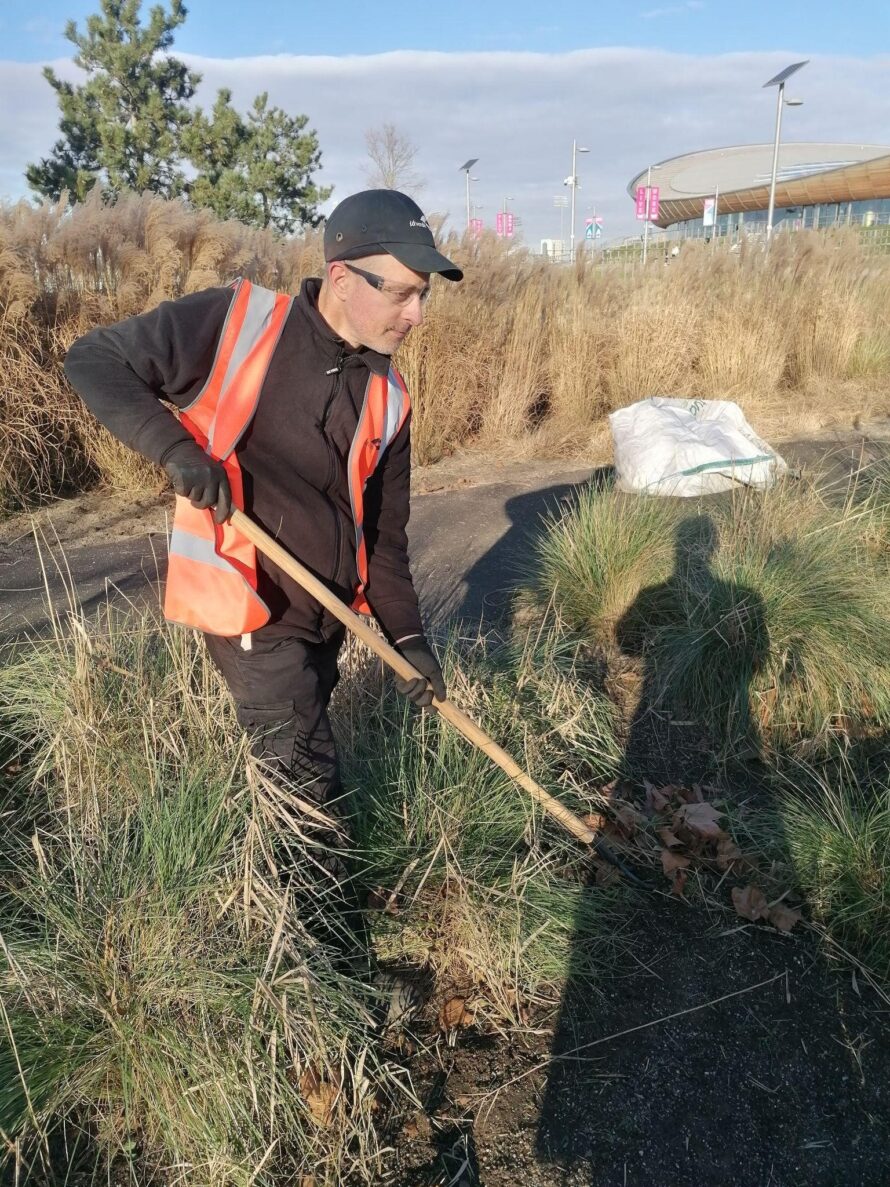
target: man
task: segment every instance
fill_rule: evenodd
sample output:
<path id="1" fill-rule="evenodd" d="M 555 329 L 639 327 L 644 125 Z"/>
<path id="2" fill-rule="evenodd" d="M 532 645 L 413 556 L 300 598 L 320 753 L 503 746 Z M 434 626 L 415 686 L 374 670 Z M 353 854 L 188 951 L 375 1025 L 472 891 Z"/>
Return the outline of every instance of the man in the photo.
<path id="1" fill-rule="evenodd" d="M 327 708 L 337 677 L 337 656 L 346 631 L 333 616 L 266 558 L 248 559 L 226 518 L 238 504 L 346 603 L 374 614 L 383 632 L 424 678 L 396 684 L 420 706 L 446 695 L 441 669 L 424 633 L 409 567 L 406 530 L 409 511 L 410 411 L 406 392 L 389 358 L 422 318 L 432 272 L 458 282 L 462 272 L 438 251 L 424 215 L 410 197 L 391 190 L 369 190 L 344 199 L 328 219 L 324 233 L 325 277 L 304 281 L 296 299 L 274 295 L 245 283 L 198 292 L 84 336 L 73 344 L 65 359 L 66 375 L 96 417 L 117 437 L 166 469 L 181 504 L 174 527 L 166 604 L 168 616 L 205 629 L 208 649 L 233 694 L 239 721 L 251 735 L 253 753 L 302 796 L 336 814 L 341 782 Z M 225 422 L 226 448 L 215 444 Z M 181 409 L 180 420 L 161 400 Z"/>

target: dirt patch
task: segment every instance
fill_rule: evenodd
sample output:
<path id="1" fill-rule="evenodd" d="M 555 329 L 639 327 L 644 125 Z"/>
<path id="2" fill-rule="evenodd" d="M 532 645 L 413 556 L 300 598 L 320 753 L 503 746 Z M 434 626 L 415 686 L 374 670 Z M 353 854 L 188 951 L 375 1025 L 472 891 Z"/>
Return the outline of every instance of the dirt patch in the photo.
<path id="1" fill-rule="evenodd" d="M 885 1184 L 890 1145 L 886 1124 L 886 1070 L 890 1049 L 889 1005 L 848 970 L 829 966 L 806 935 L 788 937 L 715 908 L 702 909 L 655 894 L 643 900 L 622 935 L 630 954 L 621 968 L 611 970 L 597 993 L 581 992 L 570 980 L 562 1005 L 552 1017 L 536 1019 L 538 1031 L 503 1042 L 484 1036 L 462 1038 L 457 1048 L 442 1047 L 414 1074 L 428 1113 L 411 1121 L 398 1146 L 396 1181 L 409 1187 L 448 1182 L 462 1159 L 467 1165 L 454 1185 L 578 1187 L 669 1187 L 835 1187 L 839 1183 Z"/>
<path id="2" fill-rule="evenodd" d="M 98 490 L 54 502 L 28 512 L 20 512 L 0 521 L 0 543 L 10 546 L 25 539 L 37 528 L 50 542 L 65 545 L 99 544 L 166 531 L 172 519 L 174 500 L 169 488 L 163 487 L 155 491 L 132 493 Z M 594 467 L 595 462 L 587 457 L 571 461 L 513 462 L 462 452 L 431 466 L 415 467 L 412 471 L 412 495 L 422 495 L 520 481 L 529 487 L 544 486 L 561 480 L 568 469 L 578 471 Z"/>
<path id="3" fill-rule="evenodd" d="M 27 540 L 35 530 L 52 545 L 72 546 L 96 545 L 165 531 L 173 510 L 173 496 L 167 490 L 134 494 L 98 490 L 56 502 L 27 513 L 19 513 L 0 523 L 0 542 L 10 548 Z"/>

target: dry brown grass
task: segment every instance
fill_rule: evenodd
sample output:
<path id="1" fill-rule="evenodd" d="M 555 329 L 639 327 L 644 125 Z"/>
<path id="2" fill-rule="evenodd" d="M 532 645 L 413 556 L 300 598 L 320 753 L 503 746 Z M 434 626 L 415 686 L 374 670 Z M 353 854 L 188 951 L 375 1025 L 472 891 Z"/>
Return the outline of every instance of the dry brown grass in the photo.
<path id="1" fill-rule="evenodd" d="M 780 433 L 887 412 L 890 400 L 890 258 L 864 254 L 855 231 L 779 237 L 768 256 L 754 245 L 734 255 L 691 242 L 668 266 L 656 258 L 647 269 L 603 266 L 582 257 L 573 269 L 554 268 L 489 236 L 470 243 L 450 236 L 443 245 L 465 268 L 464 284 L 436 283 L 426 322 L 408 341 L 398 357 L 413 396 L 415 461 L 429 464 L 465 445 L 514 456 L 583 455 L 603 437 L 604 417 L 614 408 L 652 394 L 734 398 L 763 433 Z M 97 196 L 74 208 L 62 204 L 0 206 L 0 425 L 0 508 L 27 505 L 99 481 L 125 490 L 155 485 L 158 475 L 101 435 L 63 379 L 61 363 L 69 343 L 89 328 L 149 309 L 162 300 L 247 275 L 260 284 L 289 291 L 322 267 L 319 235 L 289 241 L 146 195 L 126 197 L 106 207 Z"/>

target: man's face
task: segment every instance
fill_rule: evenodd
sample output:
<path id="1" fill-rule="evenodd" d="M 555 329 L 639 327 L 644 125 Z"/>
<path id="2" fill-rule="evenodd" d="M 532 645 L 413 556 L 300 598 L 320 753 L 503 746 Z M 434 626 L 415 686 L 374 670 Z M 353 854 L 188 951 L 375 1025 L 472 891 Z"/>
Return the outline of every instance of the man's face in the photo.
<path id="1" fill-rule="evenodd" d="M 354 345 L 362 345 L 389 356 L 397 350 L 412 329 L 423 322 L 423 296 L 428 290 L 429 274 L 414 272 L 387 253 L 349 261 L 338 261 L 327 266 L 328 278 L 340 324 L 333 327 Z M 352 270 L 358 269 L 376 279 L 370 279 Z"/>

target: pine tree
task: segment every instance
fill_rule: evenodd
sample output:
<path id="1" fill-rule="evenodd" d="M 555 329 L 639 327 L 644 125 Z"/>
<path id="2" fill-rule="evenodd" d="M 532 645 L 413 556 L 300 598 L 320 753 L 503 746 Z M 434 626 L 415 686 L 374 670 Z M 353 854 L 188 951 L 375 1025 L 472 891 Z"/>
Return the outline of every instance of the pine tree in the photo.
<path id="1" fill-rule="evenodd" d="M 320 166 L 321 156 L 317 137 L 304 115 L 293 116 L 269 104 L 267 93 L 257 96 L 245 120 L 231 105 L 231 91 L 220 89 L 210 117 L 189 105 L 201 78 L 167 52 L 188 13 L 181 0 L 170 0 L 170 10 L 152 6 L 146 25 L 139 23 L 141 0 L 100 0 L 101 12 L 88 17 L 85 34 L 69 21 L 64 33 L 78 50 L 73 62 L 87 73 L 86 83 L 77 86 L 59 79 L 50 67 L 43 73 L 59 98 L 61 136 L 48 157 L 26 169 L 27 181 L 38 194 L 57 200 L 64 189 L 79 201 L 98 183 L 109 198 L 125 190 L 150 191 L 166 197 L 185 196 L 194 205 L 212 208 L 219 216 L 288 233 L 300 227 L 319 224 L 318 206 L 333 191 L 315 186 L 312 175 Z M 187 179 L 184 164 L 192 164 L 196 176 Z"/>
<path id="2" fill-rule="evenodd" d="M 218 93 L 210 119 L 199 108 L 183 139 L 185 150 L 198 175 L 188 187 L 189 200 L 195 205 L 209 207 L 221 218 L 234 218 L 251 225 L 274 228 L 286 234 L 302 226 L 316 226 L 321 218 L 316 207 L 330 196 L 332 188 L 317 188 L 311 177 L 320 166 L 321 156 L 316 132 L 305 129 L 309 119 L 304 115 L 292 117 L 279 107 L 268 107 L 268 93 L 257 96 L 245 121 L 231 106 L 231 92 L 223 88 Z"/>
<path id="3" fill-rule="evenodd" d="M 65 188 L 79 200 L 99 181 L 111 196 L 125 189 L 155 192 L 167 197 L 181 193 L 184 185 L 179 144 L 182 130 L 191 117 L 187 104 L 201 78 L 165 52 L 172 45 L 174 29 L 184 22 L 187 12 L 180 0 L 172 0 L 169 14 L 159 5 L 152 8 L 146 26 L 139 24 L 140 0 L 100 0 L 101 12 L 88 17 L 85 34 L 79 32 L 74 21 L 67 23 L 64 36 L 78 48 L 73 62 L 89 75 L 85 84 L 76 86 L 59 79 L 51 68 L 44 68 L 44 76 L 56 92 L 61 112 L 60 138 L 49 156 L 26 170 L 27 181 L 37 193 L 56 199 Z"/>

